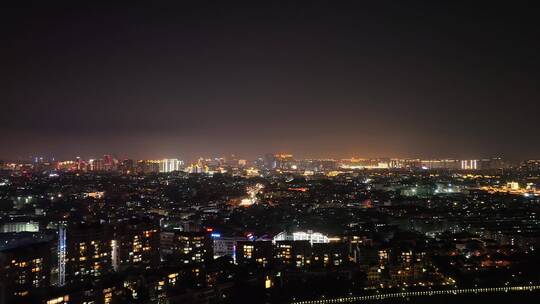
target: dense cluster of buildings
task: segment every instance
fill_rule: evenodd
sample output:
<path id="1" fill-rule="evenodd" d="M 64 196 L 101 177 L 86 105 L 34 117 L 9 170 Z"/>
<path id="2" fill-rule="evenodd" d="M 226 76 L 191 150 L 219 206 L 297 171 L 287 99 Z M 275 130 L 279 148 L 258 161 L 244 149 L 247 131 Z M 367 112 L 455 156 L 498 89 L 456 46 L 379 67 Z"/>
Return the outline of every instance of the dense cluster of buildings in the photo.
<path id="1" fill-rule="evenodd" d="M 419 169 L 430 170 L 435 169 L 458 170 L 476 170 L 505 169 L 513 167 L 518 167 L 538 170 L 540 166 L 540 161 L 534 160 L 528 160 L 521 162 L 511 162 L 498 158 L 468 159 L 423 159 L 401 158 L 361 158 L 339 159 L 295 159 L 292 154 L 269 154 L 251 161 L 234 156 L 226 157 L 206 158 L 202 157 L 191 163 L 187 163 L 177 158 L 153 160 L 144 160 L 122 159 L 112 155 L 105 155 L 99 158 L 85 160 L 79 157 L 72 160 L 58 161 L 53 158 L 35 157 L 27 161 L 4 162 L 0 164 L 0 169 L 25 171 L 30 170 L 90 171 L 98 172 L 109 171 L 115 171 L 134 174 L 163 173 L 178 171 L 193 173 L 220 173 L 231 172 L 257 175 L 264 171 L 281 171 L 301 173 L 308 175 L 324 172 L 356 170 L 361 169 Z"/>
<path id="2" fill-rule="evenodd" d="M 537 283 L 540 242 L 540 187 L 538 162 L 528 161 L 511 164 L 500 159 L 472 160 L 423 160 L 401 159 L 297 160 L 288 154 L 270 154 L 253 161 L 231 158 L 200 159 L 190 165 L 176 159 L 134 161 L 108 156 L 93 160 L 51 161 L 38 158 L 31 162 L 3 162 L 0 171 L 0 303 L 223 303 L 236 303 L 243 300 L 278 302 L 355 294 L 368 294 L 377 290 L 446 288 Z"/>

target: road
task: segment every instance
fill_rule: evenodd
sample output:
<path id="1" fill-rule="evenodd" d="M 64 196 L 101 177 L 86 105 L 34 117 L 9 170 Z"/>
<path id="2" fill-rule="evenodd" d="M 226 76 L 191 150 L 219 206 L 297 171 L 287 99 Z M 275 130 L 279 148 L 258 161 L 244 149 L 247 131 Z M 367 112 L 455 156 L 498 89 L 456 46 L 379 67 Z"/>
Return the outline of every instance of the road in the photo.
<path id="1" fill-rule="evenodd" d="M 450 289 L 444 290 L 413 291 L 407 292 L 385 293 L 371 295 L 359 296 L 353 296 L 338 298 L 311 300 L 293 302 L 290 304 L 320 304 L 343 303 L 356 303 L 366 301 L 380 300 L 394 298 L 404 298 L 428 296 L 447 295 L 457 295 L 470 294 L 487 293 L 510 292 L 522 292 L 540 290 L 540 285 L 531 285 L 527 286 L 513 286 L 503 287 L 481 288 Z"/>

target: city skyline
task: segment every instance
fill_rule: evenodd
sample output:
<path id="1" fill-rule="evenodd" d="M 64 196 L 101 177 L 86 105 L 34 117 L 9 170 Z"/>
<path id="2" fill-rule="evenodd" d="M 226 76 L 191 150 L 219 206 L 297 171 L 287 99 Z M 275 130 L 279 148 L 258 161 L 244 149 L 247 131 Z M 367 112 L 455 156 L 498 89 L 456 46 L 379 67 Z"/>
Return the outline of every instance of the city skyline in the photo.
<path id="1" fill-rule="evenodd" d="M 508 2 L 484 1 L 323 0 L 201 1 L 12 1 L 0 7 L 0 303 L 85 304 L 236 304 L 419 303 L 538 303 L 540 298 L 540 148 L 538 120 L 540 116 L 540 46 L 537 3 L 529 0 Z"/>
<path id="2" fill-rule="evenodd" d="M 507 158 L 500 155 L 491 155 L 471 157 L 454 157 L 450 156 L 432 157 L 426 157 L 419 155 L 407 157 L 379 155 L 369 156 L 361 155 L 357 154 L 353 155 L 347 155 L 339 157 L 326 155 L 308 156 L 299 155 L 287 152 L 279 151 L 280 152 L 264 153 L 251 157 L 245 157 L 245 155 L 240 153 L 222 154 L 194 155 L 190 157 L 186 157 L 183 153 L 169 154 L 164 156 L 146 157 L 134 157 L 128 153 L 107 153 L 87 155 L 81 154 L 63 157 L 56 157 L 55 155 L 41 154 L 33 154 L 25 157 L 13 158 L 2 158 L 0 155 L 0 161 L 9 162 L 54 162 L 76 160 L 76 159 L 87 160 L 101 159 L 104 157 L 112 157 L 117 160 L 156 160 L 177 159 L 181 161 L 193 162 L 201 159 L 210 160 L 229 160 L 233 159 L 240 160 L 253 161 L 264 158 L 270 155 L 289 155 L 292 159 L 299 160 L 333 160 L 337 161 L 342 160 L 412 160 L 473 160 L 502 159 L 514 162 L 519 161 L 536 160 L 539 158 Z"/>
<path id="3" fill-rule="evenodd" d="M 6 26 L 1 29 L 5 47 L 0 50 L 0 63 L 3 67 L 0 120 L 0 156 L 10 159 L 35 154 L 53 154 L 60 158 L 80 154 L 87 155 L 127 151 L 136 158 L 161 157 L 179 152 L 187 157 L 212 154 L 230 154 L 240 150 L 249 158 L 270 151 L 287 151 L 307 157 L 365 155 L 448 157 L 467 158 L 497 154 L 512 158 L 537 158 L 540 153 L 540 144 L 534 140 L 537 132 L 539 63 L 535 24 L 536 14 L 527 1 L 511 5 L 419 2 L 415 5 L 396 2 L 367 3 L 314 1 L 308 3 L 279 1 L 265 4 L 227 3 L 206 4 L 202 3 L 177 4 L 166 10 L 158 5 L 104 6 L 37 4 L 31 7 L 14 3 L 4 9 Z"/>

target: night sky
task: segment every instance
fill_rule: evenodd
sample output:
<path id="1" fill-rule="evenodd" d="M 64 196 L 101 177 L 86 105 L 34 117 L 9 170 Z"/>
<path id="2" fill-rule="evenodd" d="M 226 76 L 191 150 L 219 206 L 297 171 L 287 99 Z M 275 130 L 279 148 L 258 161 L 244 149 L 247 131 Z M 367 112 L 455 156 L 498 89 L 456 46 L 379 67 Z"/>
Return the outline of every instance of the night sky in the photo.
<path id="1" fill-rule="evenodd" d="M 509 1 L 499 6 L 489 1 L 424 1 L 250 1 L 246 2 L 214 1 L 178 1 L 166 8 L 164 3 L 107 6 L 92 2 L 86 7 L 44 4 L 30 5 L 23 1 L 20 7 L 0 8 L 0 159 L 20 159 L 35 155 L 54 156 L 58 158 L 89 157 L 112 153 L 122 157 L 145 158 L 212 156 L 234 153 L 248 159 L 268 152 L 289 152 L 301 157 L 391 156 L 396 157 L 484 157 L 540 158 L 540 27 L 536 24 L 540 11 L 531 2 Z"/>

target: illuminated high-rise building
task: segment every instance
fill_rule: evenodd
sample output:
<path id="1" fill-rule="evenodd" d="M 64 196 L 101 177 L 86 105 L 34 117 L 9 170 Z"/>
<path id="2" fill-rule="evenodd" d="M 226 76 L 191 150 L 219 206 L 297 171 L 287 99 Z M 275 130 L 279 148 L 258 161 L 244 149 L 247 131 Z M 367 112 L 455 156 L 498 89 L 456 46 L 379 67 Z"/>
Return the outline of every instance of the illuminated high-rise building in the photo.
<path id="1" fill-rule="evenodd" d="M 183 165 L 183 161 L 176 159 L 164 159 L 160 161 L 160 163 L 159 172 L 166 173 L 166 172 L 170 172 L 179 171 Z"/>
<path id="2" fill-rule="evenodd" d="M 429 160 L 422 160 L 421 159 L 420 164 L 423 169 L 458 169 L 460 168 L 460 164 L 459 160 L 449 159 L 431 159 Z"/>
<path id="3" fill-rule="evenodd" d="M 474 170 L 478 169 L 478 161 L 476 160 L 462 160 L 461 163 L 461 169 L 464 170 Z"/>
<path id="4" fill-rule="evenodd" d="M 273 245 L 271 241 L 238 241 L 235 250 L 236 263 L 243 264 L 253 262 L 257 264 L 262 266 L 266 266 L 273 258 Z"/>
<path id="5" fill-rule="evenodd" d="M 101 276 L 111 271 L 111 236 L 106 226 L 96 223 L 87 224 L 78 224 L 70 225 L 66 228 L 65 241 L 66 247 L 65 270 L 66 284 L 80 281 L 91 280 Z"/>
<path id="6" fill-rule="evenodd" d="M 147 174 L 150 173 L 155 173 L 159 172 L 160 168 L 161 161 L 157 160 L 141 160 L 137 162 L 136 168 L 136 172 L 141 173 Z"/>
<path id="7" fill-rule="evenodd" d="M 118 163 L 118 160 L 114 157 L 111 155 L 104 155 L 103 158 L 104 166 L 104 170 L 109 171 L 117 170 L 116 169 Z"/>
<path id="8" fill-rule="evenodd" d="M 334 266 L 340 266 L 348 260 L 347 244 L 339 242 L 337 243 L 316 243 L 312 245 L 313 251 L 312 261 L 313 265 L 325 267 Z"/>
<path id="9" fill-rule="evenodd" d="M 105 169 L 105 163 L 103 159 L 90 159 L 89 162 L 91 171 L 104 171 Z"/>
<path id="10" fill-rule="evenodd" d="M 33 291 L 49 287 L 51 269 L 50 264 L 51 260 L 52 242 L 35 242 L 31 244 L 24 244 L 0 251 L 0 297 L 0 303 L 30 303 L 29 296 Z"/>
<path id="11" fill-rule="evenodd" d="M 272 170 L 276 169 L 285 170 L 290 169 L 294 162 L 293 155 L 291 154 L 279 153 L 277 154 L 266 154 L 264 158 L 264 165 L 266 169 L 272 169 Z"/>
<path id="12" fill-rule="evenodd" d="M 135 161 L 131 159 L 124 159 L 119 165 L 119 169 L 124 173 L 133 173 L 135 170 Z"/>
<path id="13" fill-rule="evenodd" d="M 121 270 L 132 267 L 139 267 L 150 268 L 156 265 L 159 261 L 158 246 L 159 248 L 159 236 L 158 225 L 147 219 L 130 219 L 119 223 L 114 228 L 114 238 L 111 242 L 111 254 L 113 267 Z"/>
<path id="14" fill-rule="evenodd" d="M 274 258 L 277 263 L 285 265 L 292 266 L 299 268 L 303 267 L 307 264 L 311 263 L 312 247 L 309 241 L 305 240 L 300 240 L 298 241 L 277 241 L 275 245 L 275 251 Z"/>
<path id="15" fill-rule="evenodd" d="M 223 256 L 229 256 L 235 259 L 236 257 L 236 253 L 237 243 L 241 241 L 245 241 L 247 239 L 244 237 L 222 237 L 218 234 L 212 234 L 213 240 L 213 247 L 214 259 Z"/>
<path id="16" fill-rule="evenodd" d="M 160 237 L 160 252 L 164 260 L 174 261 L 180 265 L 199 264 L 213 259 L 213 243 L 209 233 L 187 232 L 173 231 L 175 232 L 161 232 Z"/>

